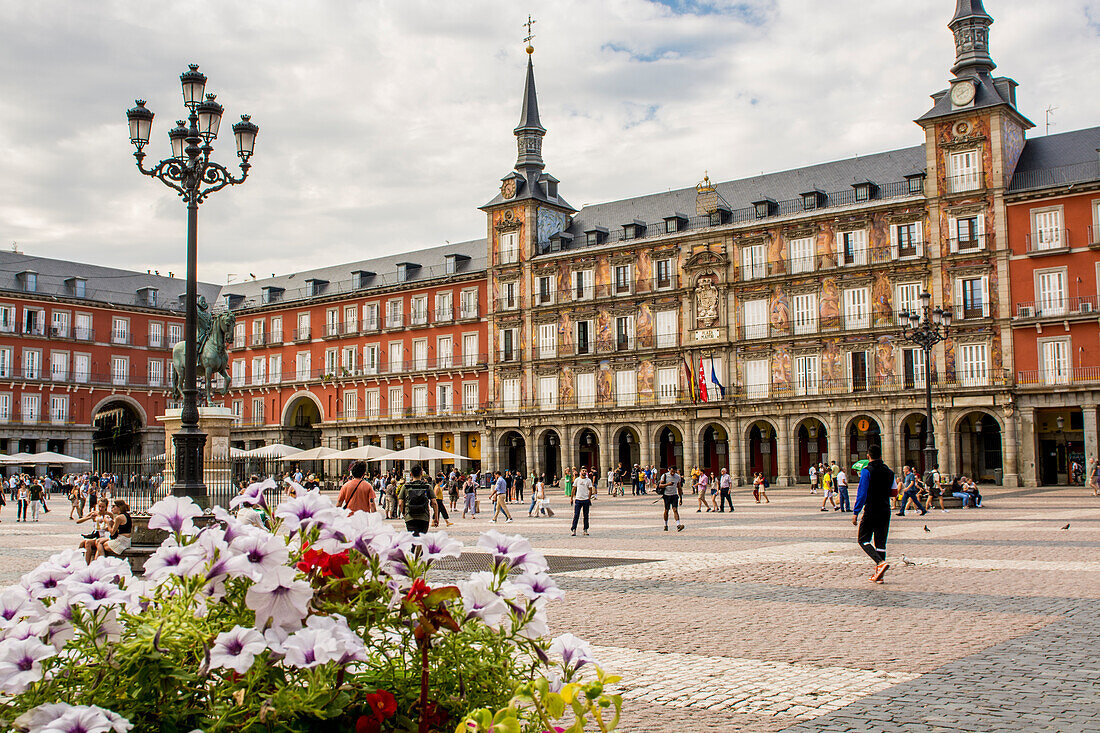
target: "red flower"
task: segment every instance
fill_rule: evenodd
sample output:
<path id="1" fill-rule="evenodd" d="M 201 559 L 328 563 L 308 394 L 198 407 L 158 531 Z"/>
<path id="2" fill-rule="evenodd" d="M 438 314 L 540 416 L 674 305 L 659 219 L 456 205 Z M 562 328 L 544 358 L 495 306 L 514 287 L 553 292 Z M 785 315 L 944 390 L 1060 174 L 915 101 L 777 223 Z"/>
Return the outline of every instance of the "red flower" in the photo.
<path id="1" fill-rule="evenodd" d="M 343 568 L 350 560 L 347 551 L 332 555 L 320 550 L 309 548 L 303 553 L 302 558 L 295 566 L 302 572 L 308 574 L 315 570 L 319 571 L 322 577 L 326 578 L 335 576 L 342 577 L 343 573 Z"/>
<path id="2" fill-rule="evenodd" d="M 381 729 L 381 724 L 379 720 L 373 716 L 363 715 L 356 720 L 355 733 L 380 733 Z"/>
<path id="3" fill-rule="evenodd" d="M 405 600 L 415 603 L 420 601 L 432 592 L 432 590 L 421 577 L 414 580 L 410 589 L 405 596 Z"/>
<path id="4" fill-rule="evenodd" d="M 380 689 L 366 695 L 366 701 L 373 712 L 378 722 L 382 722 L 395 714 L 397 707 L 396 700 L 393 694 L 388 691 Z"/>

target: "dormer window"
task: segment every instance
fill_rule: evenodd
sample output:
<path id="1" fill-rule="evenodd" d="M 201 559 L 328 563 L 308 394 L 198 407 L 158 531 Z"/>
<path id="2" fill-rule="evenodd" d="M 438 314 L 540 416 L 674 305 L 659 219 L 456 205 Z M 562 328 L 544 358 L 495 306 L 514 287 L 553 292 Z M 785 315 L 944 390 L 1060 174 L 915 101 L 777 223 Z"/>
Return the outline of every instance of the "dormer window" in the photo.
<path id="1" fill-rule="evenodd" d="M 224 297 L 225 304 L 228 310 L 233 310 L 240 306 L 244 299 L 244 295 L 238 294 L 226 294 Z M 243 329 L 243 324 L 241 326 Z"/>
<path id="2" fill-rule="evenodd" d="M 877 187 L 873 182 L 867 181 L 861 181 L 852 185 L 855 191 L 855 198 L 856 202 L 865 202 L 875 198 L 877 191 Z"/>
<path id="3" fill-rule="evenodd" d="M 825 205 L 826 197 L 822 191 L 818 190 L 801 193 L 802 203 L 802 207 L 804 211 L 811 211 L 819 208 Z"/>
<path id="4" fill-rule="evenodd" d="M 688 217 L 685 215 L 678 212 L 673 216 L 664 218 L 667 233 L 674 233 L 686 229 L 688 222 Z"/>
<path id="5" fill-rule="evenodd" d="M 586 246 L 594 246 L 603 243 L 606 239 L 609 232 L 607 228 L 603 227 L 597 227 L 585 231 L 586 241 Z"/>
<path id="6" fill-rule="evenodd" d="M 444 256 L 445 264 L 445 274 L 449 275 L 456 274 L 470 259 L 470 257 L 462 254 L 449 254 Z"/>
<path id="7" fill-rule="evenodd" d="M 557 199 L 558 195 L 558 186 L 559 180 L 548 174 L 543 174 L 540 178 L 544 193 L 548 199 Z"/>
<path id="8" fill-rule="evenodd" d="M 560 232 L 550 237 L 549 244 L 550 245 L 549 250 L 552 252 L 557 252 L 564 249 L 568 249 L 573 240 L 573 235 L 565 232 Z"/>
<path id="9" fill-rule="evenodd" d="M 355 289 L 361 289 L 366 288 L 375 276 L 374 272 L 362 270 L 357 270 L 352 272 L 354 285 Z"/>
<path id="10" fill-rule="evenodd" d="M 266 304 L 278 302 L 281 298 L 286 289 L 280 287 L 270 286 L 264 286 L 261 291 L 261 301 Z"/>
<path id="11" fill-rule="evenodd" d="M 78 277 L 73 277 L 66 280 L 67 289 L 69 294 L 75 297 L 85 297 L 86 293 L 86 279 Z"/>
<path id="12" fill-rule="evenodd" d="M 407 282 L 414 273 L 420 268 L 419 264 L 408 262 L 397 263 L 397 274 L 398 282 Z"/>
<path id="13" fill-rule="evenodd" d="M 147 287 L 146 288 L 142 288 L 137 291 L 138 299 L 139 304 L 152 307 L 156 307 L 157 303 L 157 288 Z"/>
<path id="14" fill-rule="evenodd" d="M 646 229 L 646 223 L 637 219 L 629 223 L 628 223 L 623 226 L 624 232 L 624 239 L 628 240 L 640 238 L 640 237 L 644 236 Z"/>
<path id="15" fill-rule="evenodd" d="M 709 213 L 709 222 L 711 226 L 716 226 L 727 223 L 732 219 L 732 213 L 730 209 L 723 205 L 719 205 L 717 209 Z"/>
<path id="16" fill-rule="evenodd" d="M 22 271 L 17 277 L 23 291 L 26 292 L 37 292 L 37 273 L 33 271 Z"/>
<path id="17" fill-rule="evenodd" d="M 908 194 L 919 195 L 924 193 L 924 187 L 925 173 L 912 174 L 905 177 L 908 183 Z"/>
<path id="18" fill-rule="evenodd" d="M 775 200 L 768 198 L 753 202 L 756 219 L 762 219 L 774 214 L 777 210 L 777 204 Z"/>
<path id="19" fill-rule="evenodd" d="M 328 284 L 328 281 L 314 278 L 306 279 L 308 297 L 315 297 L 322 294 Z"/>

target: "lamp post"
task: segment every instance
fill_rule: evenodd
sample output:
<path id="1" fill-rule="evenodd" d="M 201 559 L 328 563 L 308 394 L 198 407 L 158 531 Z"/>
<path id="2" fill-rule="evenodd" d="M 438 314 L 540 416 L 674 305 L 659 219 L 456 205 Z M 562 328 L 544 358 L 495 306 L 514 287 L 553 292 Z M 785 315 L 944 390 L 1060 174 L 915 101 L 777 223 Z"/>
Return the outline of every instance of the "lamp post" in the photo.
<path id="1" fill-rule="evenodd" d="M 922 348 L 924 356 L 927 423 L 925 445 L 923 450 L 925 457 L 925 483 L 930 486 L 933 467 L 938 465 L 938 450 L 936 446 L 932 408 L 931 387 L 932 380 L 931 359 L 931 350 L 937 344 L 947 339 L 952 317 L 950 309 L 931 308 L 931 294 L 926 291 L 920 295 L 921 304 L 918 311 L 911 311 L 903 316 L 903 338 L 908 341 Z"/>
<path id="2" fill-rule="evenodd" d="M 237 179 L 223 166 L 210 160 L 223 111 L 214 94 L 205 94 L 206 78 L 194 63 L 180 77 L 188 121 L 180 121 L 168 132 L 172 154 L 149 169 L 144 168 L 144 148 L 149 142 L 154 113 L 147 109 L 144 100 L 136 100 L 136 106 L 127 111 L 131 141 L 136 149 L 135 156 L 140 173 L 159 180 L 177 193 L 187 206 L 187 265 L 184 374 L 182 381 L 182 404 L 180 429 L 174 437 L 176 458 L 174 495 L 191 497 L 202 505 L 206 504 L 206 488 L 203 482 L 203 453 L 206 437 L 199 429 L 196 379 L 197 341 L 197 283 L 196 276 L 198 207 L 208 195 L 227 186 L 243 183 L 248 174 L 258 128 L 246 114 L 233 127 L 242 175 Z"/>

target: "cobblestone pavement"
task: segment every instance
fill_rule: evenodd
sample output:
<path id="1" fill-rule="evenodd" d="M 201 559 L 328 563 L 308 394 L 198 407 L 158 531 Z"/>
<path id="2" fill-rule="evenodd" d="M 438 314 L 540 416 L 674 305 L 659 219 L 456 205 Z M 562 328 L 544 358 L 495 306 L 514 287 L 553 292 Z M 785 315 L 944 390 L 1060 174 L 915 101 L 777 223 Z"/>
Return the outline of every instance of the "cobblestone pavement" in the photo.
<path id="1" fill-rule="evenodd" d="M 593 507 L 591 536 L 570 537 L 567 501 L 558 499 L 555 519 L 528 519 L 524 506 L 512 504 L 514 523 L 490 525 L 484 512 L 478 520 L 457 520 L 450 532 L 468 542 L 490 527 L 526 535 L 548 556 L 567 597 L 550 607 L 553 633 L 571 631 L 590 640 L 602 665 L 625 676 L 626 732 L 657 731 L 928 731 L 932 732 L 1023 731 L 1100 731 L 1100 500 L 1078 489 L 988 490 L 985 508 L 893 517 L 888 550 L 892 565 L 884 585 L 869 584 L 870 562 L 855 544 L 849 515 L 819 511 L 820 500 L 801 489 L 774 489 L 770 505 L 745 504 L 746 492 L 735 496 L 735 513 L 697 513 L 689 495 L 684 532 L 664 532 L 654 497 L 599 498 Z M 72 544 L 77 532 L 59 506 L 37 524 L 16 524 L 10 507 L 0 518 L 0 585 L 11 583 L 54 550 Z M 478 560 L 465 555 L 456 570 Z"/>

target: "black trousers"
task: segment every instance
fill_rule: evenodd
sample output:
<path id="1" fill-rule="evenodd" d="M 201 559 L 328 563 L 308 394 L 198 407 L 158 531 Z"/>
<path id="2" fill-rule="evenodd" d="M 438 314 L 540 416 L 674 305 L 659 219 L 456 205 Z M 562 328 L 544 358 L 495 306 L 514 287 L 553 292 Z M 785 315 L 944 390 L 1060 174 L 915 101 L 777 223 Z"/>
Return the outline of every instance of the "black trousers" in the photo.
<path id="1" fill-rule="evenodd" d="M 439 512 L 442 517 L 445 521 L 449 521 L 449 517 L 445 503 L 444 499 L 436 499 L 437 504 Z"/>
<path id="2" fill-rule="evenodd" d="M 886 547 L 890 516 L 890 512 L 888 508 L 885 512 L 864 512 L 859 522 L 857 538 L 860 546 L 877 565 L 886 561 Z"/>
<path id="3" fill-rule="evenodd" d="M 728 503 L 731 512 L 734 511 L 730 490 L 726 489 L 720 489 L 720 504 L 719 511 L 723 511 L 727 503 Z"/>
<path id="4" fill-rule="evenodd" d="M 578 525 L 578 521 L 583 513 L 583 527 L 584 531 L 588 531 L 589 527 L 589 516 L 591 505 L 591 500 L 574 500 L 574 513 L 571 530 L 575 532 Z"/>

